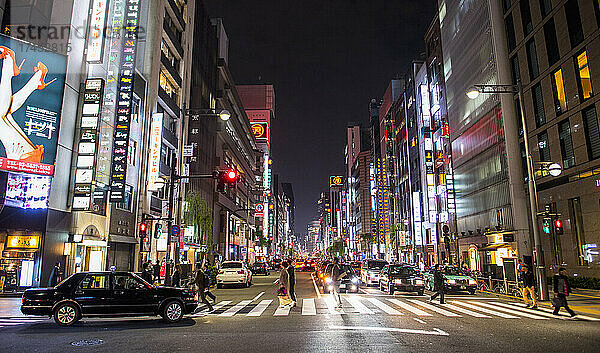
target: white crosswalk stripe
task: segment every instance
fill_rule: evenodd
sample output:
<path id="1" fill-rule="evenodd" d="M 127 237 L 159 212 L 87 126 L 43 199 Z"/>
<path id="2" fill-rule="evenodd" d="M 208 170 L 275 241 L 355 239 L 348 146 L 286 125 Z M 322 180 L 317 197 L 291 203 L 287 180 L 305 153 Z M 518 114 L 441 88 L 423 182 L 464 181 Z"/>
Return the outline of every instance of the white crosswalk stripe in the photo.
<path id="1" fill-rule="evenodd" d="M 474 310 L 478 310 L 478 311 L 508 319 L 517 319 L 520 317 L 512 315 L 511 315 L 504 313 L 487 309 L 485 308 L 478 307 L 471 304 L 475 301 L 471 301 L 468 303 L 457 301 L 451 301 L 451 303 L 461 305 Z"/>
<path id="2" fill-rule="evenodd" d="M 432 316 L 432 314 L 426 312 L 418 308 L 414 307 L 409 304 L 404 302 L 397 299 L 389 299 L 387 300 L 407 311 L 411 312 L 416 315 L 421 316 Z"/>
<path id="3" fill-rule="evenodd" d="M 444 307 L 465 314 L 475 317 L 482 318 L 491 318 L 490 316 L 476 312 L 471 310 L 456 306 L 452 304 L 446 303 L 448 304 L 443 304 Z"/>
<path id="4" fill-rule="evenodd" d="M 239 303 L 223 312 L 224 313 L 219 314 L 219 316 L 225 317 L 234 315 L 239 311 L 252 302 L 252 300 L 244 300 Z"/>
<path id="5" fill-rule="evenodd" d="M 553 314 L 546 312 L 538 310 L 512 305 L 506 303 L 496 302 L 491 302 L 492 304 L 511 309 L 524 312 L 533 314 L 550 318 L 557 318 Z"/>
<path id="6" fill-rule="evenodd" d="M 338 315 L 341 314 L 345 314 L 345 313 L 342 308 L 336 309 L 335 305 L 336 306 L 335 300 L 333 297 L 333 295 L 327 295 L 325 298 L 325 302 L 327 307 L 330 314 Z"/>
<path id="7" fill-rule="evenodd" d="M 418 300 L 412 299 L 408 299 L 408 301 L 426 308 L 427 309 L 431 311 L 433 311 L 448 317 L 461 317 L 461 315 L 445 310 L 435 306 Z"/>
<path id="8" fill-rule="evenodd" d="M 377 307 L 385 312 L 390 315 L 402 315 L 404 314 L 382 302 L 375 298 L 366 298 L 367 300 Z"/>
<path id="9" fill-rule="evenodd" d="M 288 316 L 290 312 L 291 308 L 291 306 L 279 306 L 276 310 L 273 316 Z"/>
<path id="10" fill-rule="evenodd" d="M 213 311 L 214 311 L 218 310 L 227 305 L 231 303 L 233 301 L 227 300 L 226 301 L 222 301 L 217 304 L 213 306 Z M 205 316 L 209 311 L 209 309 L 207 308 L 198 313 L 191 315 L 191 317 L 200 316 Z"/>
<path id="11" fill-rule="evenodd" d="M 593 317 L 584 315 L 577 315 L 578 318 L 590 321 L 600 321 L 600 318 Z M 540 307 L 535 311 L 540 310 L 548 313 L 552 313 L 554 309 Z M 523 303 L 509 303 L 516 306 L 524 307 L 527 305 Z M 569 316 L 561 316 L 563 315 L 559 316 L 559 317 L 563 318 Z"/>
<path id="12" fill-rule="evenodd" d="M 259 304 L 252 309 L 247 315 L 248 316 L 253 317 L 257 317 L 262 315 L 263 313 L 267 308 L 273 301 L 274 300 L 262 300 Z"/>
<path id="13" fill-rule="evenodd" d="M 351 296 L 347 295 L 343 297 L 361 314 L 373 314 L 373 311 L 372 311 L 360 301 L 359 297 Z"/>
<path id="14" fill-rule="evenodd" d="M 307 298 L 302 300 L 302 315 L 316 315 L 316 311 L 315 300 L 314 298 Z"/>
<path id="15" fill-rule="evenodd" d="M 538 320 L 548 320 L 548 318 L 519 311 L 496 306 L 486 303 L 477 302 L 476 305 L 485 307 L 492 308 L 495 310 L 501 311 L 512 315 L 516 315 L 525 317 Z"/>

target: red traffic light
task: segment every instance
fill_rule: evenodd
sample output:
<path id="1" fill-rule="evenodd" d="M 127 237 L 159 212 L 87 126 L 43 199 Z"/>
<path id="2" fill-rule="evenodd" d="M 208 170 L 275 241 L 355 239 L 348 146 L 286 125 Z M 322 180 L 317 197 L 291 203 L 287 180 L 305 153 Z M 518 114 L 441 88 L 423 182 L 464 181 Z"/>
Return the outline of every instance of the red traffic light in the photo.
<path id="1" fill-rule="evenodd" d="M 555 221 L 555 225 L 557 228 L 561 228 L 562 226 L 562 221 L 558 219 L 556 220 Z"/>
<path id="2" fill-rule="evenodd" d="M 146 232 L 147 228 L 147 225 L 145 223 L 141 223 L 139 227 L 140 232 Z"/>
<path id="3" fill-rule="evenodd" d="M 236 171 L 232 169 L 232 170 L 227 171 L 226 176 L 229 182 L 233 182 L 237 181 L 238 176 L 237 171 Z"/>

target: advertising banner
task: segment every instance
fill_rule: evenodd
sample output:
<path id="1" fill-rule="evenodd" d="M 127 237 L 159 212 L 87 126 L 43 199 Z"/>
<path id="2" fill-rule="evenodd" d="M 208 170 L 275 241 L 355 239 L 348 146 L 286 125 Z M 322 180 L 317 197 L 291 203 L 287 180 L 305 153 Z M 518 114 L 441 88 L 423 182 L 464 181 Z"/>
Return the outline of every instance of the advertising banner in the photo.
<path id="1" fill-rule="evenodd" d="M 102 60 L 105 36 L 105 25 L 108 6 L 107 7 L 108 0 L 93 0 L 90 13 L 88 34 L 87 47 L 87 61 L 95 63 L 99 62 Z"/>
<path id="2" fill-rule="evenodd" d="M 330 186 L 342 186 L 343 184 L 343 177 L 341 176 L 330 176 Z"/>
<path id="3" fill-rule="evenodd" d="M 163 113 L 153 113 L 152 116 L 150 131 L 150 154 L 148 164 L 149 171 L 148 172 L 148 189 L 154 191 L 159 189 L 163 184 L 157 185 L 159 178 L 160 157 L 162 145 Z"/>
<path id="4" fill-rule="evenodd" d="M 259 141 L 268 141 L 269 138 L 268 133 L 268 123 L 266 122 L 252 122 L 251 125 L 252 130 L 256 140 Z"/>
<path id="5" fill-rule="evenodd" d="M 65 79 L 66 57 L 30 44 L 0 34 L 0 60 L 2 64 L 0 79 L 0 170 L 11 171 L 19 171 L 36 174 L 53 175 Z"/>

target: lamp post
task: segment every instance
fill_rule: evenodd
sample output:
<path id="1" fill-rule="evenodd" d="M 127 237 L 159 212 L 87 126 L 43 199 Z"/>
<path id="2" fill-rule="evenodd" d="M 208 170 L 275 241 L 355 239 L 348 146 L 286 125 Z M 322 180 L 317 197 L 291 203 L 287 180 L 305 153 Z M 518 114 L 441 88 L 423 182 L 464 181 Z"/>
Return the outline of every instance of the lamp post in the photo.
<path id="1" fill-rule="evenodd" d="M 533 160 L 531 156 L 529 148 L 528 135 L 523 107 L 523 93 L 521 81 L 519 79 L 516 85 L 508 84 L 476 84 L 465 93 L 471 99 L 476 99 L 482 93 L 513 94 L 518 94 L 520 110 L 520 115 L 523 133 L 525 151 L 527 163 L 527 170 L 530 212 L 532 222 L 535 250 L 536 271 L 541 300 L 548 300 L 548 290 L 545 272 L 545 266 L 540 235 L 537 222 L 537 212 L 538 206 L 536 186 L 534 175 Z"/>

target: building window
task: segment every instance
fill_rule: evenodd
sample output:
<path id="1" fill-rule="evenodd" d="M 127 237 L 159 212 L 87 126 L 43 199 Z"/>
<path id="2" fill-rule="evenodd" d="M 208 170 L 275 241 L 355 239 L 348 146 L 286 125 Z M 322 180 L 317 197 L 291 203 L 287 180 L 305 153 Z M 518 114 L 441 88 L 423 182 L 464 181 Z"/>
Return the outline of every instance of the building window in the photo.
<path id="1" fill-rule="evenodd" d="M 528 61 L 529 74 L 530 80 L 532 80 L 536 78 L 539 74 L 539 70 L 536 50 L 535 43 L 534 39 L 531 39 L 526 45 L 526 49 Z"/>
<path id="2" fill-rule="evenodd" d="M 596 112 L 595 106 L 593 105 L 582 111 L 583 115 L 583 121 L 585 130 L 586 140 L 588 152 L 589 161 L 600 157 L 600 134 Z"/>
<path id="3" fill-rule="evenodd" d="M 544 106 L 543 99 L 543 94 L 540 83 L 539 83 L 532 87 L 532 94 L 534 113 L 535 118 L 536 122 L 536 126 L 539 127 L 546 123 L 545 116 Z"/>
<path id="4" fill-rule="evenodd" d="M 160 86 L 167 94 L 176 104 L 179 104 L 179 90 L 175 84 L 171 82 L 166 73 L 162 70 L 161 69 L 160 78 Z"/>
<path id="5" fill-rule="evenodd" d="M 509 14 L 505 21 L 505 24 L 507 36 L 508 51 L 511 52 L 515 49 L 516 45 L 516 41 L 513 21 L 512 14 Z"/>
<path id="6" fill-rule="evenodd" d="M 527 36 L 531 32 L 533 28 L 530 9 L 529 2 L 524 0 L 520 2 L 521 18 L 523 27 L 524 35 L 525 36 Z"/>
<path id="7" fill-rule="evenodd" d="M 179 72 L 179 68 L 180 62 L 177 58 L 173 53 L 169 46 L 164 39 L 161 42 L 161 51 L 165 56 L 169 62 L 175 69 L 178 73 Z"/>
<path id="8" fill-rule="evenodd" d="M 583 51 L 575 57 L 575 66 L 579 91 L 580 101 L 590 98 L 593 92 L 591 82 L 591 75 L 588 63 L 587 52 Z"/>
<path id="9" fill-rule="evenodd" d="M 552 8 L 551 0 L 540 0 L 540 8 L 542 16 L 543 19 L 545 17 L 551 12 Z"/>
<path id="10" fill-rule="evenodd" d="M 512 77 L 513 81 L 513 84 L 516 84 L 520 79 L 520 73 L 518 56 L 515 54 L 510 60 Z"/>
<path id="11" fill-rule="evenodd" d="M 523 180 L 527 181 L 528 177 L 528 171 L 527 158 L 524 141 L 520 143 L 521 160 L 522 164 Z"/>
<path id="12" fill-rule="evenodd" d="M 122 203 L 115 203 L 115 207 L 118 209 L 131 212 L 131 208 L 133 195 L 133 187 L 129 185 L 125 185 L 125 191 L 123 201 Z"/>
<path id="13" fill-rule="evenodd" d="M 556 70 L 551 77 L 552 86 L 553 88 L 553 92 L 555 111 L 557 115 L 559 115 L 567 110 L 567 106 L 564 85 L 562 71 L 561 69 Z"/>
<path id="14" fill-rule="evenodd" d="M 541 132 L 543 133 L 538 134 L 538 143 L 540 159 L 541 162 L 549 162 L 551 158 L 548 141 L 548 136 L 546 131 Z"/>
<path id="15" fill-rule="evenodd" d="M 565 13 L 566 13 L 569 36 L 572 48 L 580 44 L 583 40 L 583 32 L 581 20 L 578 3 L 578 0 L 568 0 L 565 5 Z"/>
<path id="16" fill-rule="evenodd" d="M 548 60 L 549 66 L 551 66 L 558 61 L 560 56 L 559 51 L 556 33 L 555 26 L 553 18 L 550 18 L 544 26 L 545 41 Z"/>
<path id="17" fill-rule="evenodd" d="M 584 249 L 585 241 L 583 222 L 580 199 L 578 197 L 569 199 L 569 209 L 572 222 L 572 234 L 575 239 L 574 243 L 577 244 L 577 251 L 578 263 L 580 266 L 589 264 L 585 256 L 585 252 L 586 253 Z"/>
<path id="18" fill-rule="evenodd" d="M 563 121 L 558 124 L 559 136 L 563 168 L 565 169 L 569 168 L 575 165 L 575 161 L 572 140 L 569 119 Z"/>

